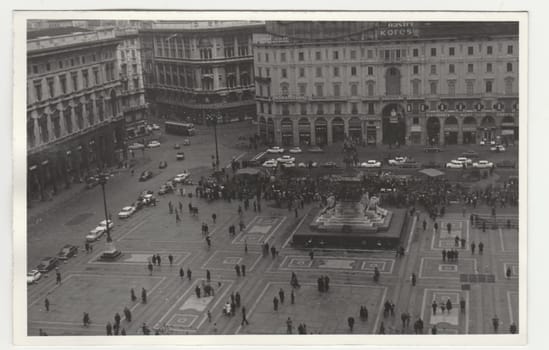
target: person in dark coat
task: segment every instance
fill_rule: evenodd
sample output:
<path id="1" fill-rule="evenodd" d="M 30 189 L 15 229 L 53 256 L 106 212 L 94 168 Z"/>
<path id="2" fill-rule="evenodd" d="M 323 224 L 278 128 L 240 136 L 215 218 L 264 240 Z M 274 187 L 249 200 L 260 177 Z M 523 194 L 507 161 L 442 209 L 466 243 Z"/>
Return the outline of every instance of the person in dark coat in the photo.
<path id="1" fill-rule="evenodd" d="M 141 295 L 142 299 L 142 303 L 145 304 L 147 303 L 147 294 L 145 289 L 143 288 L 142 287 L 142 291 Z"/>

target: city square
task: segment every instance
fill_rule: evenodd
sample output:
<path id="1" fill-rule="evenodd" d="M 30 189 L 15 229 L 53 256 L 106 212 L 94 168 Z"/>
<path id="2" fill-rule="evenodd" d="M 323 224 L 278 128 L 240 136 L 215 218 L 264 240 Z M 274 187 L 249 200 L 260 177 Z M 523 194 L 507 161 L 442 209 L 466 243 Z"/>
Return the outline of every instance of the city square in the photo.
<path id="1" fill-rule="evenodd" d="M 277 22 L 161 23 L 70 23 L 62 30 L 37 21 L 29 31 L 29 95 L 27 225 L 27 270 L 40 269 L 41 277 L 27 281 L 27 332 L 28 336 L 324 334 L 514 334 L 519 332 L 519 245 L 518 34 L 515 23 L 504 23 L 495 29 L 477 21 L 472 28 L 484 30 L 496 43 L 466 36 L 471 29 L 452 22 L 443 28 L 452 39 L 441 38 L 429 23 L 400 22 L 408 30 L 392 33 L 396 24 L 352 23 L 348 25 L 295 23 L 295 29 Z M 73 91 L 78 102 L 52 102 L 44 108 L 41 84 L 54 96 L 58 88 L 40 81 L 42 55 L 61 58 L 79 51 L 82 85 L 90 84 L 84 62 L 95 62 L 95 51 L 83 47 L 49 47 L 39 31 L 68 35 L 96 45 L 106 64 L 106 82 L 91 96 L 85 91 Z M 190 60 L 188 55 L 203 61 L 194 74 L 171 66 L 170 59 Z M 322 41 L 331 35 L 354 35 L 363 33 L 358 43 Z M 459 60 L 443 73 L 455 54 L 467 62 L 462 73 Z M 74 256 L 57 253 L 66 245 L 77 247 Z M 487 75 L 475 83 L 469 65 Z M 305 41 L 307 50 L 295 49 L 291 40 Z M 47 257 L 58 257 L 52 265 L 37 267 Z M 68 130 L 73 121 L 83 129 L 81 134 Z M 177 79 L 185 89 L 165 88 Z M 319 38 L 300 37 L 314 28 Z M 213 42 L 223 42 L 225 50 L 212 50 Z M 197 73 L 199 88 L 187 81 Z M 418 73 L 419 54 L 427 60 Z M 220 61 L 209 67 L 213 53 Z M 425 77 L 422 93 L 416 84 Z M 86 26 L 83 32 L 70 31 L 78 26 Z M 348 79 L 338 80 L 348 68 Z"/>

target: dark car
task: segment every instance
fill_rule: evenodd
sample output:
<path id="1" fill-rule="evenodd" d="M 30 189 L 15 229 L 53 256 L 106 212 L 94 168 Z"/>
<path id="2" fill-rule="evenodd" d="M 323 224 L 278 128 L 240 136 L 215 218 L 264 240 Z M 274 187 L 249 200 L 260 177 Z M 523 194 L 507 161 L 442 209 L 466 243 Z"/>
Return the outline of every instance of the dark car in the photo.
<path id="1" fill-rule="evenodd" d="M 152 178 L 153 175 L 151 171 L 145 171 L 143 172 L 142 172 L 139 178 L 139 181 L 145 181 L 151 178 Z"/>
<path id="2" fill-rule="evenodd" d="M 46 273 L 57 267 L 58 263 L 58 259 L 55 257 L 47 257 L 43 259 L 37 267 L 37 270 L 42 273 Z"/>
<path id="3" fill-rule="evenodd" d="M 322 167 L 329 168 L 337 168 L 337 164 L 335 162 L 329 161 L 324 163 L 323 162 Z"/>
<path id="4" fill-rule="evenodd" d="M 161 161 L 159 164 L 159 169 L 163 169 L 168 167 L 166 166 L 168 166 L 166 161 Z"/>
<path id="5" fill-rule="evenodd" d="M 66 260 L 76 255 L 78 251 L 78 247 L 73 245 L 65 245 L 58 254 L 57 258 L 60 260 Z"/>
<path id="6" fill-rule="evenodd" d="M 167 184 L 164 185 L 162 185 L 159 190 L 158 193 L 160 195 L 171 193 L 175 192 L 174 191 L 174 187 Z"/>
<path id="7" fill-rule="evenodd" d="M 176 157 L 177 160 L 184 160 L 185 158 L 184 152 L 177 152 Z"/>

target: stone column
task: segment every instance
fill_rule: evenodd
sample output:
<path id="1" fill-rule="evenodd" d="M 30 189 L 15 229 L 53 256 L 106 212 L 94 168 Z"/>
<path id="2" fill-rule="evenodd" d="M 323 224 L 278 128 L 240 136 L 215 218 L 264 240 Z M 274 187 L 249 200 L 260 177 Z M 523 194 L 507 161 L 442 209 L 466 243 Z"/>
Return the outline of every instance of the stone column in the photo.
<path id="1" fill-rule="evenodd" d="M 344 124 L 344 132 L 345 138 L 348 138 L 349 136 L 349 118 L 343 118 Z"/>
<path id="2" fill-rule="evenodd" d="M 444 146 L 445 139 L 444 136 L 444 119 L 441 117 L 437 117 L 439 120 L 440 125 L 439 140 L 439 146 Z"/>
<path id="3" fill-rule="evenodd" d="M 463 119 L 461 118 L 457 118 L 458 120 L 458 134 L 457 143 L 461 145 L 462 143 L 463 145 Z"/>
<path id="4" fill-rule="evenodd" d="M 333 137 L 332 122 L 332 118 L 326 118 L 327 122 L 327 145 L 331 145 L 333 142 Z"/>
<path id="5" fill-rule="evenodd" d="M 311 146 L 317 145 L 316 144 L 316 135 L 314 117 L 311 121 L 311 118 L 309 118 L 310 126 L 310 131 L 311 129 L 310 136 L 311 141 L 310 142 Z"/>
<path id="6" fill-rule="evenodd" d="M 275 144 L 280 145 L 282 144 L 281 125 L 281 119 L 277 118 L 273 118 L 274 124 L 274 132 Z"/>
<path id="7" fill-rule="evenodd" d="M 239 64 L 236 64 L 236 75 L 235 80 L 236 86 L 241 86 L 240 75 L 240 71 Z"/>
<path id="8" fill-rule="evenodd" d="M 292 118 L 292 124 L 293 138 L 293 142 L 294 146 L 299 146 L 299 132 L 298 119 Z"/>

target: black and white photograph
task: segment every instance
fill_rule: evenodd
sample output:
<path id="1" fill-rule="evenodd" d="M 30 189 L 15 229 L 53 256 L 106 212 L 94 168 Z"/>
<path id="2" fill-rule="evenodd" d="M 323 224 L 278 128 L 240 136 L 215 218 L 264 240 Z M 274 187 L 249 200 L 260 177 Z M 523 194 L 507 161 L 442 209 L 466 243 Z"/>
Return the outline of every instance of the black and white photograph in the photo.
<path id="1" fill-rule="evenodd" d="M 306 343 L 317 336 L 335 336 L 343 343 L 379 343 L 386 336 L 392 343 L 422 341 L 444 346 L 447 337 L 469 344 L 474 335 L 487 335 L 493 344 L 523 344 L 526 336 L 526 177 L 525 57 L 527 14 L 497 13 L 406 17 L 404 13 L 344 17 L 299 17 L 299 13 L 246 15 L 233 12 L 227 19 L 202 11 L 202 16 L 144 13 L 81 11 L 70 17 L 62 12 L 25 12 L 20 35 L 21 94 L 14 118 L 22 134 L 14 141 L 24 151 L 21 174 L 13 194 L 23 198 L 15 237 L 23 251 L 14 251 L 21 301 L 14 326 L 33 345 L 51 339 L 119 344 L 123 335 L 138 343 L 225 336 L 246 343 L 251 336 L 281 335 L 284 343 Z"/>

